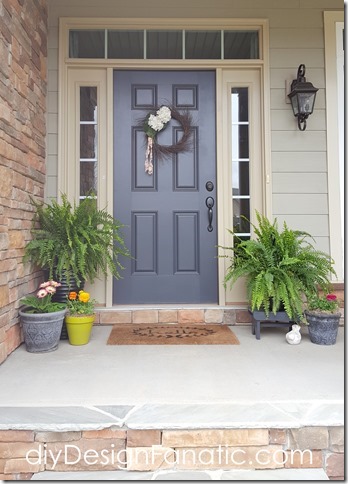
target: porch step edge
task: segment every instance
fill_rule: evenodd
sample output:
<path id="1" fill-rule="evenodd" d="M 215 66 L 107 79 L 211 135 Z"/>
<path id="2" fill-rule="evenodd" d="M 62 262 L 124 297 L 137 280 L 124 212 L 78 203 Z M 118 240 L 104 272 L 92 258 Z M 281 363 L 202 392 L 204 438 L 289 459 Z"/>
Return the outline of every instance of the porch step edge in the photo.
<path id="1" fill-rule="evenodd" d="M 181 480 L 185 481 L 194 480 L 243 480 L 247 481 L 266 480 L 329 480 L 329 478 L 323 469 L 317 468 L 304 468 L 300 469 L 281 469 L 249 470 L 216 470 L 196 471 L 192 470 L 186 471 L 157 471 L 153 472 L 129 471 L 97 471 L 75 472 L 62 472 L 46 471 L 34 474 L 31 480 L 67 480 L 71 481 L 80 480 L 93 480 L 97 481 L 110 480 L 116 481 L 131 480 Z"/>

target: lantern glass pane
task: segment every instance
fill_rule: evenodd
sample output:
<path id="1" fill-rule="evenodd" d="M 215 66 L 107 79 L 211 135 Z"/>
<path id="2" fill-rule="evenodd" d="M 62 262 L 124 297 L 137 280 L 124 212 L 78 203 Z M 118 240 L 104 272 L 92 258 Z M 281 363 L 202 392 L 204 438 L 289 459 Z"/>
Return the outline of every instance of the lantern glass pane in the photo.
<path id="1" fill-rule="evenodd" d="M 298 97 L 299 109 L 300 113 L 307 114 L 312 114 L 313 110 L 314 103 L 315 97 L 315 93 L 298 93 L 297 96 Z"/>
<path id="2" fill-rule="evenodd" d="M 291 99 L 292 109 L 293 107 L 293 112 L 295 116 L 298 114 L 299 110 L 298 97 L 298 93 L 290 98 Z"/>

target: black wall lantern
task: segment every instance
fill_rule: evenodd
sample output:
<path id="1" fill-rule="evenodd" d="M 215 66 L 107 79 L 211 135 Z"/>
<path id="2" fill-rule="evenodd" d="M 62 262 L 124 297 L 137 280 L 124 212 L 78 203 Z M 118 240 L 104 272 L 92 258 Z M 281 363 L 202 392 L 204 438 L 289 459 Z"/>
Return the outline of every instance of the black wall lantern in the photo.
<path id="1" fill-rule="evenodd" d="M 305 73 L 305 65 L 301 64 L 298 69 L 297 75 L 297 79 L 293 80 L 291 86 L 291 91 L 288 97 L 290 98 L 294 115 L 297 117 L 299 130 L 304 131 L 306 128 L 306 120 L 313 112 L 316 95 L 318 88 L 315 88 L 312 83 L 306 82 Z"/>

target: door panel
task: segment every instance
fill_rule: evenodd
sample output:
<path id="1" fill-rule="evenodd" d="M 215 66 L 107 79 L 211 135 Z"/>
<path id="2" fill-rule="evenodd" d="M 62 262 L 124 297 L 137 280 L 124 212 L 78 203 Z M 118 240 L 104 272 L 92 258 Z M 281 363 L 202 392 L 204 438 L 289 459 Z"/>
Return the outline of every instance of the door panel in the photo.
<path id="1" fill-rule="evenodd" d="M 118 304 L 188 303 L 216 303 L 218 295 L 217 268 L 216 191 L 215 94 L 215 72 L 207 71 L 114 71 L 114 215 L 127 226 L 124 230 L 127 247 L 131 248 L 133 259 L 126 262 L 126 267 L 121 280 L 113 280 L 113 303 Z M 138 121 L 164 104 L 174 106 L 180 110 L 189 109 L 193 118 L 192 150 L 161 160 L 154 159 L 154 175 L 148 175 L 144 169 L 146 137 Z M 182 127 L 173 118 L 166 128 L 157 135 L 158 144 L 165 145 L 175 144 L 182 137 Z M 206 205 L 206 197 L 212 197 L 215 201 L 213 209 L 212 231 L 208 231 L 208 209 Z M 206 182 L 211 181 L 214 187 L 212 191 L 207 191 Z"/>

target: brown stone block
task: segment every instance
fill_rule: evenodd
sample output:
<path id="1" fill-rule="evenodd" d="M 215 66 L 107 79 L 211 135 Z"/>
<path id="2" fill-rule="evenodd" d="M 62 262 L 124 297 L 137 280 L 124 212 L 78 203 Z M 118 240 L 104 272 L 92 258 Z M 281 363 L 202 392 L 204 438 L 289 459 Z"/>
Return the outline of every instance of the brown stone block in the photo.
<path id="1" fill-rule="evenodd" d="M 297 429 L 291 429 L 289 432 L 289 449 L 298 449 L 302 450 L 309 449 L 327 449 L 329 445 L 328 433 L 328 429 L 325 427 L 305 427 Z"/>
<path id="2" fill-rule="evenodd" d="M 248 310 L 236 310 L 236 324 L 251 324 L 252 322 L 252 316 L 249 312 Z"/>
<path id="3" fill-rule="evenodd" d="M 132 321 L 132 312 L 130 311 L 100 311 L 99 314 L 100 320 L 100 324 L 124 324 L 122 323 L 130 324 Z"/>
<path id="4" fill-rule="evenodd" d="M 285 464 L 285 468 L 323 468 L 323 460 L 322 451 L 318 450 L 312 450 L 306 449 L 304 450 L 295 449 L 286 451 L 287 458 Z"/>
<path id="5" fill-rule="evenodd" d="M 39 432 L 35 433 L 35 441 L 40 442 L 64 442 L 75 441 L 81 439 L 81 432 L 77 431 L 74 431 L 70 432 Z"/>
<path id="6" fill-rule="evenodd" d="M 161 445 L 161 431 L 157 430 L 127 430 L 127 447 L 150 447 L 154 445 Z"/>
<path id="7" fill-rule="evenodd" d="M 12 197 L 13 179 L 13 172 L 6 167 L 2 166 L 0 166 L 0 194 L 2 198 L 6 198 L 10 199 Z"/>
<path id="8" fill-rule="evenodd" d="M 223 323 L 229 325 L 235 325 L 236 323 L 236 311 L 233 309 L 226 309 L 228 310 L 224 310 Z"/>
<path id="9" fill-rule="evenodd" d="M 6 335 L 6 342 L 7 354 L 9 354 L 13 351 L 20 345 L 22 341 L 21 330 L 19 324 L 10 327 Z"/>
<path id="10" fill-rule="evenodd" d="M 141 324 L 143 323 L 147 324 L 154 323 L 158 323 L 158 310 L 137 310 L 132 312 L 132 322 L 137 324 Z"/>
<path id="11" fill-rule="evenodd" d="M 6 461 L 4 469 L 4 474 L 25 473 L 34 473 L 42 471 L 45 469 L 43 458 L 41 463 L 30 463 L 30 458 L 29 460 L 21 458 L 22 459 L 10 459 Z"/>
<path id="12" fill-rule="evenodd" d="M 287 435 L 286 430 L 280 429 L 270 429 L 269 434 L 269 443 L 272 444 L 286 444 L 287 442 Z"/>
<path id="13" fill-rule="evenodd" d="M 6 344 L 4 343 L 0 343 L 0 364 L 4 362 L 6 360 L 7 356 L 7 351 Z"/>
<path id="14" fill-rule="evenodd" d="M 86 439 L 126 439 L 127 432 L 125 430 L 108 428 L 108 429 L 97 430 L 85 431 L 82 432 L 82 437 Z"/>
<path id="15" fill-rule="evenodd" d="M 170 469 L 174 467 L 174 450 L 170 448 L 159 446 L 154 446 L 150 447 L 127 447 L 127 471 L 154 471 L 160 469 Z"/>
<path id="16" fill-rule="evenodd" d="M 345 475 L 344 468 L 344 454 L 342 453 L 334 453 L 326 456 L 325 469 L 326 472 L 329 477 L 336 477 L 343 476 Z"/>
<path id="17" fill-rule="evenodd" d="M 0 433 L 0 442 L 33 442 L 34 440 L 34 433 L 33 431 L 25 430 L 1 430 Z"/>
<path id="18" fill-rule="evenodd" d="M 125 461 L 125 439 L 87 439 L 85 438 L 78 441 L 47 443 L 47 460 L 46 469 L 58 471 L 107 470 L 115 470 L 126 466 L 119 467 L 119 464 Z"/>
<path id="19" fill-rule="evenodd" d="M 176 310 L 159 310 L 158 313 L 158 319 L 159 323 L 177 323 L 178 321 L 178 311 Z"/>
<path id="20" fill-rule="evenodd" d="M 6 272 L 14 270 L 16 268 L 17 262 L 14 260 L 6 259 L 8 260 L 4 260 L 0 261 L 0 271 L 6 271 Z"/>
<path id="21" fill-rule="evenodd" d="M 344 427 L 330 427 L 329 430 L 329 449 L 334 452 L 338 452 L 339 453 L 344 452 Z"/>
<path id="22" fill-rule="evenodd" d="M 6 336 L 6 332 L 5 327 L 0 327 L 0 343 L 3 343 L 5 340 Z M 1 274 L 0 276 L 1 278 Z"/>
<path id="23" fill-rule="evenodd" d="M 228 429 L 224 430 L 209 429 L 205 430 L 194 430 L 176 431 L 164 430 L 162 437 L 162 445 L 164 446 L 177 448 L 180 447 L 216 447 L 220 445 L 223 446 L 245 446 L 268 445 L 269 441 L 268 429 Z"/>
<path id="24" fill-rule="evenodd" d="M 181 323 L 185 324 L 194 323 L 205 323 L 204 310 L 196 309 L 188 309 L 186 310 L 179 310 L 178 313 L 178 322 Z"/>
<path id="25" fill-rule="evenodd" d="M 10 231 L 9 236 L 9 244 L 10 248 L 19 249 L 24 247 L 25 245 L 24 235 L 22 231 Z"/>
<path id="26" fill-rule="evenodd" d="M 25 191 L 26 187 L 26 177 L 20 173 L 18 172 L 14 172 L 13 175 L 13 186 L 22 190 Z"/>
<path id="27" fill-rule="evenodd" d="M 8 285 L 2 285 L 4 286 L 0 286 L 0 308 L 2 308 L 8 305 L 9 303 L 9 289 Z"/>
<path id="28" fill-rule="evenodd" d="M 206 310 L 205 311 L 205 322 L 208 323 L 223 323 L 224 311 L 223 309 L 208 309 Z"/>
<path id="29" fill-rule="evenodd" d="M 0 442 L 0 459 L 5 459 L 22 458 L 26 457 L 26 454 L 31 451 L 37 455 L 37 452 L 41 452 L 43 450 L 43 446 L 38 443 L 34 442 L 30 442 L 26 443 L 22 442 Z"/>
<path id="30" fill-rule="evenodd" d="M 222 446 L 215 448 L 184 448 L 176 449 L 176 464 L 178 469 L 227 469 L 272 469 L 284 467 L 283 462 L 283 451 L 281 446 L 273 445 L 268 446 L 244 447 L 228 447 Z"/>

